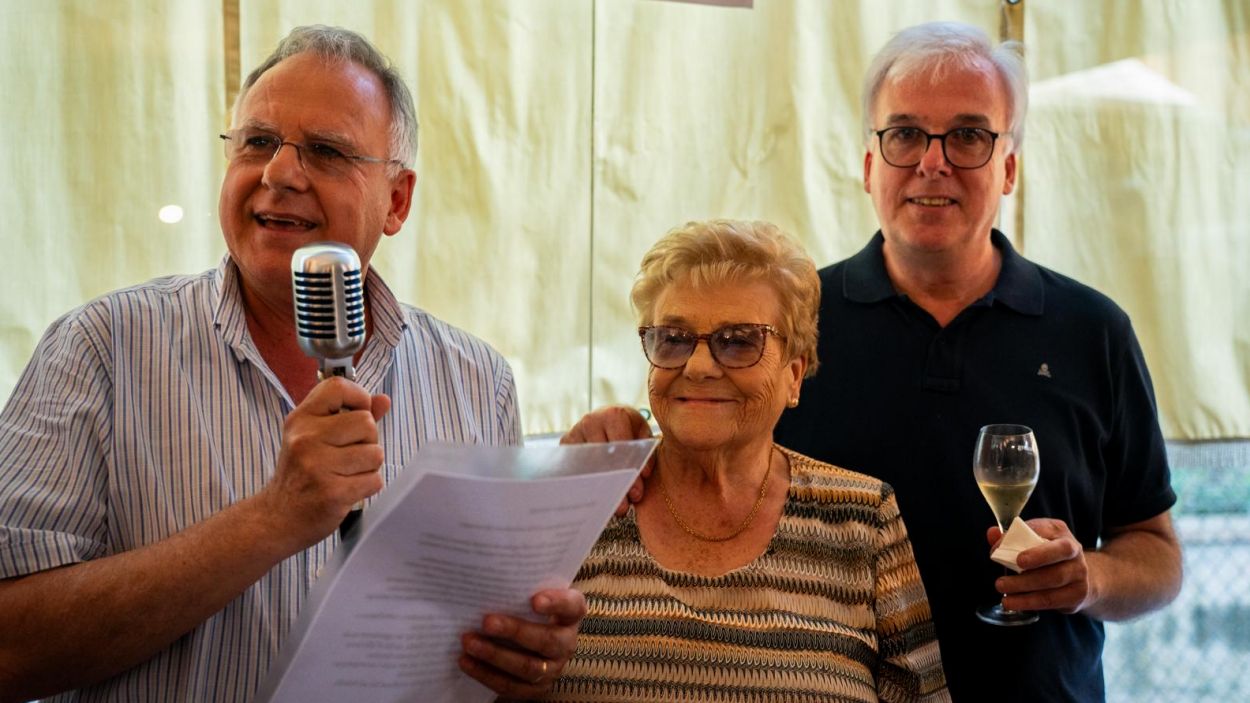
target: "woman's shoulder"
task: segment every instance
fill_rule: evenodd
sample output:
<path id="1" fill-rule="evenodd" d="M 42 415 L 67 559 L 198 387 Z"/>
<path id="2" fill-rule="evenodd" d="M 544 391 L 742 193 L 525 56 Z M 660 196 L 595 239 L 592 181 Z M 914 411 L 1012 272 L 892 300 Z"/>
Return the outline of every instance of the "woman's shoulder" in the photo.
<path id="1" fill-rule="evenodd" d="M 792 494 L 805 495 L 820 502 L 850 501 L 858 503 L 879 504 L 894 494 L 891 486 L 883 481 L 865 474 L 820 461 L 778 445 L 779 450 L 790 460 Z"/>

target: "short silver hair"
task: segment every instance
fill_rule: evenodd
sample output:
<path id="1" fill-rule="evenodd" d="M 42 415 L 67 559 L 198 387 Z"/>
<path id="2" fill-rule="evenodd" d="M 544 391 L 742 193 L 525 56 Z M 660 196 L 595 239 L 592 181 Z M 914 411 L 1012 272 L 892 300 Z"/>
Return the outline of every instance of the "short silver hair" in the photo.
<path id="1" fill-rule="evenodd" d="M 992 46 L 985 32 L 971 25 L 955 22 L 930 22 L 902 30 L 889 40 L 873 59 L 866 74 L 862 96 L 863 124 L 866 142 L 871 142 L 874 127 L 872 112 L 879 94 L 886 80 L 918 75 L 927 75 L 936 79 L 952 68 L 976 67 L 982 60 L 994 67 L 1008 88 L 1009 131 L 1012 152 L 1018 151 L 1023 139 L 1024 123 L 1028 105 L 1028 82 L 1023 56 L 1023 45 L 1016 41 L 1003 42 L 996 47 Z"/>
<path id="2" fill-rule="evenodd" d="M 295 27 L 277 46 L 271 55 L 247 76 L 235 100 L 232 111 L 233 120 L 237 121 L 239 107 L 250 89 L 264 73 L 285 59 L 308 51 L 329 62 L 349 61 L 359 64 L 376 75 L 381 82 L 389 98 L 391 118 L 389 133 L 389 158 L 399 162 L 403 168 L 413 169 L 417 152 L 418 124 L 413 98 L 405 82 L 386 56 L 362 35 L 346 29 L 321 25 Z M 390 164 L 391 176 L 398 172 L 394 164 Z"/>

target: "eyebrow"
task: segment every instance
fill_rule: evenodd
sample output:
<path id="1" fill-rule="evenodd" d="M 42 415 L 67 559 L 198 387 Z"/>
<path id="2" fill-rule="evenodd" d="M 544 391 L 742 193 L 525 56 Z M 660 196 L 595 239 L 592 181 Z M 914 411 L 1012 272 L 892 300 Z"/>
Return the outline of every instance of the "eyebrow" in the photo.
<path id="1" fill-rule="evenodd" d="M 976 113 L 961 113 L 954 116 L 947 124 L 951 125 L 990 128 L 990 121 L 987 115 Z M 918 124 L 922 120 L 916 115 L 906 113 L 895 113 L 887 116 L 885 123 L 888 126 L 911 125 Z"/>
<path id="2" fill-rule="evenodd" d="M 330 131 L 309 131 L 303 133 L 302 138 L 306 141 L 323 142 L 354 149 L 357 145 L 353 139 L 341 133 Z M 250 118 L 243 123 L 242 127 L 278 134 L 279 130 L 274 124 Z"/>
<path id="3" fill-rule="evenodd" d="M 658 326 L 680 327 L 689 331 L 694 332 L 694 326 L 690 324 L 689 319 L 679 316 L 668 315 L 657 319 L 651 324 Z M 710 331 L 714 331 L 728 326 L 762 324 L 769 324 L 767 323 L 746 321 L 740 320 L 722 320 L 721 322 L 713 324 Z"/>

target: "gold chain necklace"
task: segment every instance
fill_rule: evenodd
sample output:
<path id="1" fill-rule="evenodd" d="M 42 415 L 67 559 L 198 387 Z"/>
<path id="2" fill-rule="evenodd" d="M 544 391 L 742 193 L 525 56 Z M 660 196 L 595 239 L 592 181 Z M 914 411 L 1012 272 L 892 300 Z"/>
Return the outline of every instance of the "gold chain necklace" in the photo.
<path id="1" fill-rule="evenodd" d="M 719 537 L 708 536 L 690 527 L 677 513 L 670 497 L 664 487 L 662 477 L 658 477 L 657 484 L 660 493 L 670 514 L 681 529 L 698 540 L 716 543 L 729 541 L 737 537 L 751 525 L 758 512 L 766 495 L 772 464 L 772 451 L 777 451 L 775 445 L 773 445 L 764 477 L 761 483 L 758 496 L 744 522 L 728 535 Z"/>

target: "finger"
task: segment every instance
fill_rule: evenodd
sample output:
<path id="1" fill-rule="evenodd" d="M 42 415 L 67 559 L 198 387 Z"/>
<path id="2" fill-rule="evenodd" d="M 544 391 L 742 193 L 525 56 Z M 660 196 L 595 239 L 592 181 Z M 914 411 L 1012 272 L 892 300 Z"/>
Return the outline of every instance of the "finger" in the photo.
<path id="1" fill-rule="evenodd" d="M 1065 537 L 1072 537 L 1072 533 L 1064 521 L 1051 518 L 1034 518 L 1027 521 L 1027 523 L 1034 532 L 1046 539 L 1057 539 Z"/>
<path id="2" fill-rule="evenodd" d="M 581 429 L 581 422 L 576 424 L 560 438 L 559 443 L 562 445 L 587 443 Z"/>
<path id="3" fill-rule="evenodd" d="M 640 472 L 640 477 L 645 479 L 650 477 L 654 468 L 656 460 L 654 453 L 648 458 L 648 460 Z M 640 492 L 639 501 L 641 498 L 641 494 Z"/>
<path id="4" fill-rule="evenodd" d="M 376 444 L 356 444 L 338 449 L 334 452 L 331 471 L 338 476 L 349 477 L 360 477 L 379 473 L 384 461 L 384 452 L 381 446 Z"/>
<path id="5" fill-rule="evenodd" d="M 1071 613 L 1079 611 L 1087 592 L 1082 584 L 1070 584 L 1062 588 L 1040 591 L 1033 591 L 1020 594 L 1006 595 L 1003 600 L 1003 607 L 1012 610 L 1026 610 L 1035 611 L 1054 610 L 1066 613 Z"/>
<path id="6" fill-rule="evenodd" d="M 995 582 L 995 587 L 1001 594 L 1018 594 L 1047 591 L 1062 588 L 1081 579 L 1081 574 L 1060 564 L 1032 571 L 1028 571 L 1018 574 L 1001 576 Z"/>
<path id="7" fill-rule="evenodd" d="M 630 414 L 633 410 L 624 406 L 612 406 L 603 410 L 602 421 L 585 428 L 587 439 L 592 442 L 599 442 L 620 441 L 634 439 L 633 423 Z"/>
<path id="8" fill-rule="evenodd" d="M 550 673 L 538 679 L 537 683 L 528 681 L 522 681 L 507 673 L 497 669 L 484 661 L 466 653 L 459 658 L 458 665 L 461 671 L 503 697 L 509 699 L 526 699 L 535 698 L 547 692 L 559 674 Z"/>
<path id="9" fill-rule="evenodd" d="M 378 394 L 371 397 L 372 402 L 371 411 L 373 418 L 375 422 L 380 421 L 389 411 L 391 407 L 391 401 L 388 395 L 382 394 Z"/>
<path id="10" fill-rule="evenodd" d="M 1003 535 L 1002 531 L 998 526 L 993 526 L 988 528 L 986 534 L 986 538 L 992 549 L 997 547 Z"/>
<path id="11" fill-rule="evenodd" d="M 520 650 L 509 646 L 507 642 L 494 641 L 473 633 L 467 633 L 461 637 L 465 653 L 478 663 L 486 665 L 487 673 L 497 676 L 502 676 L 504 680 L 520 686 L 537 686 L 554 681 L 562 672 L 567 659 L 551 660 L 531 651 Z"/>
<path id="12" fill-rule="evenodd" d="M 611 406 L 593 411 L 582 418 L 561 440 L 561 444 L 592 443 L 599 443 L 611 441 L 620 441 L 651 437 L 650 428 L 637 409 L 626 406 Z"/>
<path id="13" fill-rule="evenodd" d="M 1017 557 L 1017 564 L 1021 569 L 1030 570 L 1078 559 L 1083 553 L 1080 544 L 1070 537 L 1061 537 L 1022 551 Z"/>
<path id="14" fill-rule="evenodd" d="M 644 495 L 645 487 L 644 479 L 640 474 L 632 484 L 627 494 L 630 502 L 636 503 L 640 501 Z"/>
<path id="15" fill-rule="evenodd" d="M 1038 590 L 1039 586 L 1033 578 L 1036 574 L 1031 574 L 1027 577 L 1021 574 L 1015 574 L 1011 575 L 1005 575 L 997 577 L 994 585 L 997 592 L 1004 595 L 1025 593 Z"/>
<path id="16" fill-rule="evenodd" d="M 587 605 L 584 594 L 577 590 L 570 589 L 546 589 L 535 594 L 531 599 L 531 606 L 536 614 L 548 616 L 556 625 L 578 625 L 587 613 Z"/>
<path id="17" fill-rule="evenodd" d="M 359 444 L 377 444 L 379 439 L 378 427 L 371 410 L 351 410 L 323 416 L 304 416 L 293 418 L 288 426 L 288 434 L 308 441 L 308 445 L 319 451 L 321 446 L 344 447 Z"/>
<path id="18" fill-rule="evenodd" d="M 342 377 L 329 377 L 315 386 L 297 409 L 313 415 L 327 415 L 340 412 L 343 408 L 356 409 L 369 409 L 372 404 L 371 396 L 359 385 Z"/>
<path id="19" fill-rule="evenodd" d="M 650 425 L 644 417 L 638 412 L 632 408 L 628 408 L 628 416 L 631 427 L 632 434 L 632 438 L 637 439 L 645 439 L 653 436 Z"/>
<path id="20" fill-rule="evenodd" d="M 527 669 L 518 667 L 541 665 L 541 660 L 563 663 L 571 657 L 576 647 L 577 626 L 551 623 L 535 623 L 504 615 L 492 614 L 484 617 L 482 632 L 495 641 L 497 648 L 522 652 L 533 657 L 534 662 L 518 664 L 515 659 L 508 657 L 488 661 L 493 665 L 526 680 Z"/>

